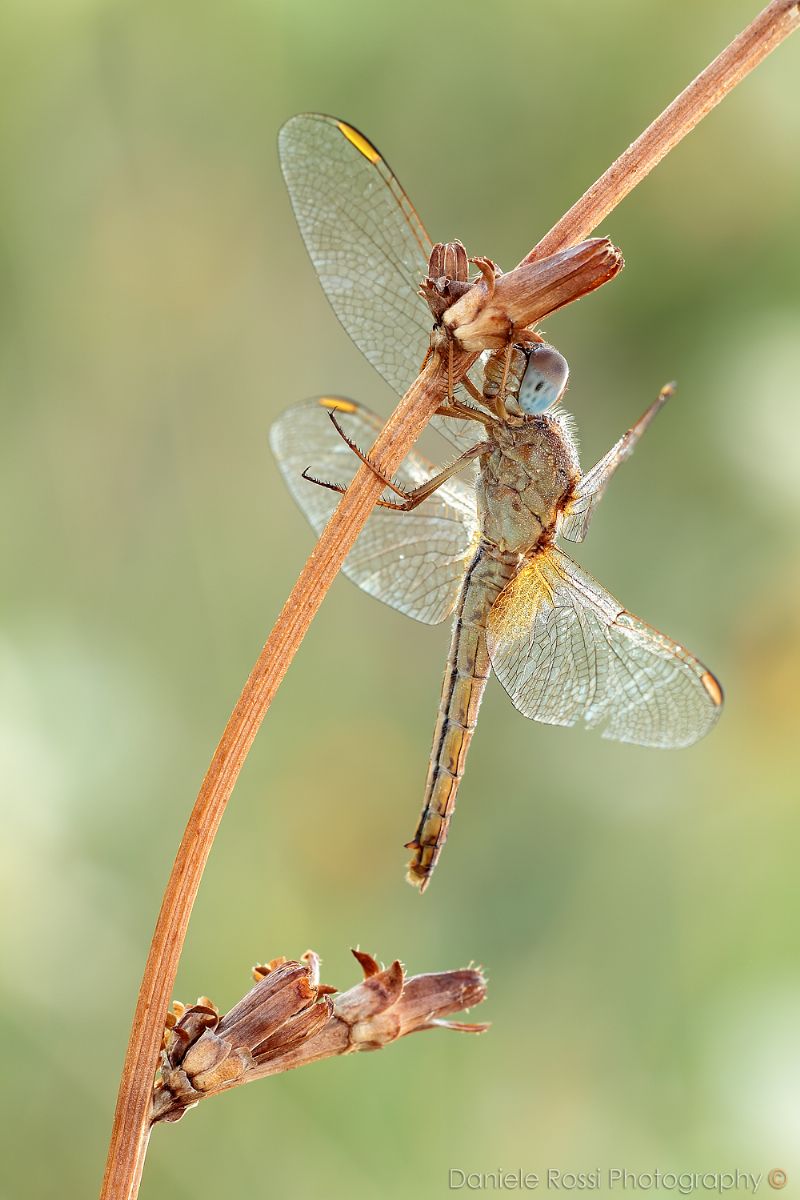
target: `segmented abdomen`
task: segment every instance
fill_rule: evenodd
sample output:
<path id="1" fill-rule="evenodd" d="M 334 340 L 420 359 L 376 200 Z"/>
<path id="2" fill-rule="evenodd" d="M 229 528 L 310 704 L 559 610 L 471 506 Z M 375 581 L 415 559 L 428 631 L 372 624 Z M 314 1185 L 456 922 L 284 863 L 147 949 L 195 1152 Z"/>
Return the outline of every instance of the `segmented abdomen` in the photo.
<path id="1" fill-rule="evenodd" d="M 444 844 L 467 754 L 490 669 L 486 638 L 486 624 L 490 610 L 499 593 L 514 574 L 517 566 L 517 556 L 501 556 L 481 545 L 467 571 L 456 608 L 450 647 L 444 678 L 426 785 L 423 809 L 415 836 L 406 846 L 415 851 L 406 874 L 409 882 L 425 891 Z"/>

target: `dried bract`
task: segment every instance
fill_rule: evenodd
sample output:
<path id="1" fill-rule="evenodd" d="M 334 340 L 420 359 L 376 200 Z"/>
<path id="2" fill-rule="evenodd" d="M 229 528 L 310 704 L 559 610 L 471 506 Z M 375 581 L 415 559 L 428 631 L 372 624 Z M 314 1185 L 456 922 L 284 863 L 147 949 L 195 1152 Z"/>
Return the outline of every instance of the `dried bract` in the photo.
<path id="1" fill-rule="evenodd" d="M 178 1005 L 168 1018 L 160 1069 L 154 1090 L 151 1123 L 176 1121 L 202 1098 L 263 1077 L 277 1074 L 323 1058 L 357 1051 L 378 1049 L 407 1034 L 436 1027 L 479 1033 L 488 1026 L 447 1021 L 447 1017 L 483 1001 L 487 989 L 481 971 L 468 969 L 407 978 L 398 960 L 383 969 L 373 957 L 356 950 L 354 954 L 363 969 L 364 979 L 352 989 L 332 997 L 333 989 L 319 982 L 319 957 L 309 950 L 301 961 L 278 959 L 253 969 L 257 984 L 223 1017 L 205 997 L 189 1008 Z"/>
<path id="2" fill-rule="evenodd" d="M 447 332 L 462 349 L 473 352 L 503 347 L 528 326 L 537 322 L 564 306 L 588 294 L 615 276 L 625 265 L 621 253 L 607 238 L 595 238 L 549 256 L 524 264 L 505 274 L 499 274 L 492 280 L 487 278 L 487 272 L 481 267 L 484 278 L 478 281 L 444 313 L 442 320 Z"/>
<path id="3" fill-rule="evenodd" d="M 428 272 L 419 289 L 420 294 L 427 302 L 436 323 L 440 322 L 443 315 L 455 302 L 470 290 L 467 254 L 463 244 L 457 240 L 450 243 L 437 243 L 433 248 L 429 257 Z"/>

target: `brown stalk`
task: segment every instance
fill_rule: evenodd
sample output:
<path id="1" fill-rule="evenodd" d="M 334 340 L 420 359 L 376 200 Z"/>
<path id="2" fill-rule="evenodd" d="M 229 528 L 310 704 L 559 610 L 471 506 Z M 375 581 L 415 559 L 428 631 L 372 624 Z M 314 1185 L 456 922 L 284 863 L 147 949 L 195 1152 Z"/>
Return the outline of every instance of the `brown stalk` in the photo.
<path id="1" fill-rule="evenodd" d="M 523 259 L 520 265 L 570 246 L 588 236 L 647 175 L 731 90 L 800 25 L 800 0 L 772 0 L 745 30 L 699 75 L 676 98 L 583 195 Z"/>
<path id="2" fill-rule="evenodd" d="M 133 1200 L 138 1191 L 147 1146 L 151 1095 L 163 1029 L 191 910 L 218 825 L 250 746 L 283 677 L 322 600 L 380 494 L 382 484 L 368 467 L 361 468 L 320 538 L 287 601 L 247 681 L 209 766 L 173 865 L 147 959 L 122 1074 L 100 1200 Z M 520 265 L 571 245 L 587 235 L 735 85 L 800 24 L 800 0 L 775 0 L 673 103 L 529 253 Z M 446 363 L 434 353 L 389 420 L 370 454 L 383 474 L 392 475 L 419 435 L 440 401 L 447 377 Z M 453 353 L 452 380 L 460 380 L 476 355 L 458 349 Z"/>
<path id="3" fill-rule="evenodd" d="M 487 984 L 480 970 L 472 968 L 409 977 L 397 959 L 384 969 L 370 954 L 352 950 L 364 974 L 361 982 L 344 992 L 319 983 L 319 957 L 310 950 L 298 961 L 281 958 L 253 969 L 255 985 L 224 1017 L 205 996 L 190 1008 L 176 1003 L 167 1019 L 159 1076 L 153 1091 L 151 1123 L 174 1122 L 203 1099 L 241 1085 L 301 1067 L 328 1057 L 379 1049 L 411 1033 L 434 1029 L 482 1034 L 488 1027 L 485 1023 L 452 1022 L 446 1018 L 483 1002 Z"/>
<path id="4" fill-rule="evenodd" d="M 462 349 L 470 351 L 501 348 L 534 321 L 541 294 L 550 297 L 550 312 L 555 311 L 574 300 L 577 286 L 581 286 L 580 294 L 584 295 L 612 279 L 624 265 L 620 252 L 605 237 L 588 240 L 533 262 L 523 264 L 487 283 L 478 281 L 457 301 L 448 308 L 443 317 L 444 326 Z"/>
<path id="5" fill-rule="evenodd" d="M 148 1132 L 149 1105 L 165 1017 L 170 1001 L 190 914 L 213 841 L 228 800 L 258 728 L 320 604 L 384 486 L 369 468 L 361 467 L 312 552 L 286 602 L 236 704 L 206 774 L 177 853 L 159 913 L 134 1014 L 133 1028 L 123 1069 L 101 1197 L 105 1200 L 129 1200 L 137 1195 Z M 393 474 L 439 403 L 446 381 L 446 364 L 435 354 L 385 425 L 373 451 L 373 460 L 389 475 Z M 475 356 L 460 355 L 457 367 L 464 371 Z"/>
<path id="6" fill-rule="evenodd" d="M 143 976 L 121 1080 L 101 1196 L 101 1200 L 132 1200 L 138 1190 L 148 1139 L 148 1106 L 163 1028 L 191 910 L 219 823 L 234 785 L 258 729 L 306 631 L 384 486 L 379 476 L 391 478 L 446 394 L 448 384 L 460 381 L 477 354 L 454 350 L 450 356 L 435 350 L 387 422 L 369 455 L 377 471 L 364 466 L 359 470 L 318 541 L 285 604 L 232 712 L 195 802 L 168 881 Z M 531 275 L 533 298 L 527 309 L 530 321 L 537 321 L 565 302 L 564 282 L 553 276 L 545 259 Z M 606 240 L 597 240 L 602 252 L 584 258 L 582 271 L 569 276 L 573 299 L 593 288 L 597 270 L 606 271 Z"/>

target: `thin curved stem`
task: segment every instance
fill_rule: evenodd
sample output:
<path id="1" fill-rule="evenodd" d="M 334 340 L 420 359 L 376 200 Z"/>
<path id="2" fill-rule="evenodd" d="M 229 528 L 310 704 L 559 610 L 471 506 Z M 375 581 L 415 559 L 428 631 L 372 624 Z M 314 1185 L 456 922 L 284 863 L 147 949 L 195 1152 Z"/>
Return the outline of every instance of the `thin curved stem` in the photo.
<path id="1" fill-rule="evenodd" d="M 588 237 L 617 206 L 706 115 L 784 40 L 800 26 L 800 0 L 772 0 L 745 30 L 697 76 L 558 221 L 521 262 L 519 266 L 573 245 Z"/>
<path id="2" fill-rule="evenodd" d="M 134 1016 L 133 1028 L 123 1069 L 101 1197 L 105 1200 L 128 1200 L 136 1195 L 145 1158 L 153 1080 L 167 1011 L 191 911 L 215 835 L 235 783 L 262 720 L 316 612 L 382 490 L 383 483 L 368 466 L 361 467 L 312 552 L 261 651 L 217 746 L 188 822 L 166 888 L 150 948 Z M 384 428 L 370 456 L 385 474 L 393 474 L 438 406 L 447 384 L 447 368 L 438 355 L 433 355 Z M 459 354 L 454 365 L 456 378 L 463 374 L 476 356 Z"/>
<path id="3" fill-rule="evenodd" d="M 151 1094 L 163 1027 L 193 903 L 225 807 L 257 731 L 309 625 L 380 494 L 383 485 L 369 467 L 361 467 L 315 547 L 260 654 L 220 740 L 189 819 L 168 882 L 146 964 L 122 1074 L 100 1200 L 133 1200 L 138 1191 L 147 1147 Z M 577 243 L 587 235 L 738 82 L 800 24 L 800 0 L 776 0 L 703 72 L 565 215 L 523 260 L 523 264 Z M 384 474 L 391 475 L 413 445 L 447 389 L 447 367 L 434 354 L 389 420 L 369 456 Z M 476 355 L 459 352 L 453 355 L 453 382 L 461 378 Z"/>

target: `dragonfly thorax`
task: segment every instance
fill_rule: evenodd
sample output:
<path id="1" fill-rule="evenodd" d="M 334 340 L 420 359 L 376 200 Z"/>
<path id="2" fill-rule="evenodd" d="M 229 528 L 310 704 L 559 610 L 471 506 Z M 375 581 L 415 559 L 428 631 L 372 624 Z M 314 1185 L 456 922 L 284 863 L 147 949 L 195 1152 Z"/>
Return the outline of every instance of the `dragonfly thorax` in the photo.
<path id="1" fill-rule="evenodd" d="M 566 507 L 580 476 L 577 451 L 566 415 L 540 414 L 518 423 L 498 424 L 490 430 L 492 449 L 482 456 L 478 493 L 479 516 L 484 537 L 504 551 L 526 554 L 540 542 L 543 534 L 554 533 L 559 514 Z"/>

